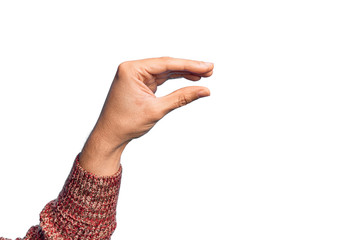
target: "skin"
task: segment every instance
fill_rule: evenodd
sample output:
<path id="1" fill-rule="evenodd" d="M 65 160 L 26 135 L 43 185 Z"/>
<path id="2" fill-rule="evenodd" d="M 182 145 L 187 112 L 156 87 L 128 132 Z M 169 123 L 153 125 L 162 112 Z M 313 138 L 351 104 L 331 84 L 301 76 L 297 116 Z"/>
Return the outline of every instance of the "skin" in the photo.
<path id="1" fill-rule="evenodd" d="M 110 176 L 114 174 L 119 170 L 122 152 L 128 143 L 133 139 L 140 137 L 148 132 L 160 119 L 173 110 L 190 103 L 202 97 L 210 96 L 210 92 L 208 88 L 199 86 L 191 86 L 182 88 L 162 97 L 155 97 L 156 88 L 169 79 L 180 78 L 185 78 L 192 81 L 197 81 L 204 77 L 212 76 L 214 64 L 191 60 L 166 57 L 160 58 L 152 58 L 133 61 L 129 61 L 121 63 L 118 68 L 99 117 L 81 152 L 79 160 L 80 165 L 86 170 L 99 176 Z"/>

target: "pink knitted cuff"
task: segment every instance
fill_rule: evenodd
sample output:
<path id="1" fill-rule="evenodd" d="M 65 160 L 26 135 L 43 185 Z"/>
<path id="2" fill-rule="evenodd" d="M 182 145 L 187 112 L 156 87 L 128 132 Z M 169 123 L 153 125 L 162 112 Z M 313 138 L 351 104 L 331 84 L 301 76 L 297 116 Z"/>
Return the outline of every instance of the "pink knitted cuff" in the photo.
<path id="1" fill-rule="evenodd" d="M 88 172 L 79 165 L 79 153 L 76 158 L 70 173 L 58 198 L 47 204 L 40 215 L 40 225 L 46 236 L 50 239 L 109 239 L 116 227 L 116 209 L 120 187 L 122 172 L 122 165 L 116 174 L 109 176 L 100 177 Z"/>

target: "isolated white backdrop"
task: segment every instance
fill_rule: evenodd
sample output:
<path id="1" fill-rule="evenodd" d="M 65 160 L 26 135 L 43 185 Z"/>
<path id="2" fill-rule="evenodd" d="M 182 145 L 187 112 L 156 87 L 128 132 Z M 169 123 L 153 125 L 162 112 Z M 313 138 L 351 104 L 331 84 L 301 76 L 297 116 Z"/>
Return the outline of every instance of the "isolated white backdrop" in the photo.
<path id="1" fill-rule="evenodd" d="M 123 175 L 117 214 L 118 226 L 112 239 L 240 239 L 348 239 L 360 239 L 360 150 L 360 46 L 360 22 L 358 1 L 321 1 L 317 0 L 289 1 L 202 1 L 187 0 L 177 1 L 18 1 L 0 1 L 0 133 L 0 236 L 22 238 L 30 227 L 39 223 L 39 214 L 46 203 L 57 197 L 71 168 L 74 158 L 81 149 L 97 118 L 118 65 L 122 61 L 153 57 L 168 56 L 215 62 L 214 76 L 195 83 L 184 80 L 171 80 L 161 86 L 156 94 L 162 96 L 181 87 L 200 84 L 209 88 L 212 95 L 172 112 L 160 121 L 147 135 L 130 143 L 122 155 Z"/>

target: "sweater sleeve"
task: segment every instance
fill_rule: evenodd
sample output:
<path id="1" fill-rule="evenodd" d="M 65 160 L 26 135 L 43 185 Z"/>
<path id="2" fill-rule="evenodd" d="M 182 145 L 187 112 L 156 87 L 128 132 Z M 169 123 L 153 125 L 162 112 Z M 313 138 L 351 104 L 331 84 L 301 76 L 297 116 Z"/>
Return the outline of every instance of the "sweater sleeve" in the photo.
<path id="1" fill-rule="evenodd" d="M 79 157 L 81 153 L 79 153 L 74 162 L 70 173 L 65 182 L 63 188 L 56 199 L 46 204 L 40 214 L 40 224 L 32 227 L 28 231 L 24 239 L 55 239 L 59 240 L 72 239 L 83 239 L 104 240 L 110 238 L 116 227 L 116 208 L 119 194 L 122 172 L 122 165 L 119 169 L 118 172 L 111 176 L 100 177 L 88 172 L 79 165 Z M 0 240 L 5 239 L 0 237 Z"/>

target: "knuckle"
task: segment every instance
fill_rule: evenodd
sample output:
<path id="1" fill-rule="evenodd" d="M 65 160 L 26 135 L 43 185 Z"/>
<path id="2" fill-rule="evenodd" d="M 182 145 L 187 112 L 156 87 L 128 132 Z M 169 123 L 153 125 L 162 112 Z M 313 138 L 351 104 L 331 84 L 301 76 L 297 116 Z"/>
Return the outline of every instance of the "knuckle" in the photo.
<path id="1" fill-rule="evenodd" d="M 116 75 L 116 79 L 118 79 L 122 77 L 122 76 L 126 76 L 131 72 L 133 71 L 131 69 L 135 66 L 133 66 L 134 64 L 129 61 L 125 61 L 127 62 L 124 62 L 120 64 L 119 64 Z"/>
<path id="2" fill-rule="evenodd" d="M 162 56 L 164 57 L 160 57 L 160 59 L 166 62 L 170 62 L 172 59 L 172 57 L 166 56 Z"/>
<path id="3" fill-rule="evenodd" d="M 163 56 L 159 58 L 162 58 L 160 59 L 166 60 L 170 60 L 172 58 L 168 56 Z"/>
<path id="4" fill-rule="evenodd" d="M 119 64 L 118 68 L 118 72 L 120 73 L 124 72 L 128 69 L 129 65 L 129 62 L 127 61 L 125 62 L 121 62 L 123 63 Z"/>
<path id="5" fill-rule="evenodd" d="M 183 95 L 181 96 L 179 96 L 177 104 L 179 108 L 180 107 L 187 105 L 190 101 L 190 99 Z"/>

